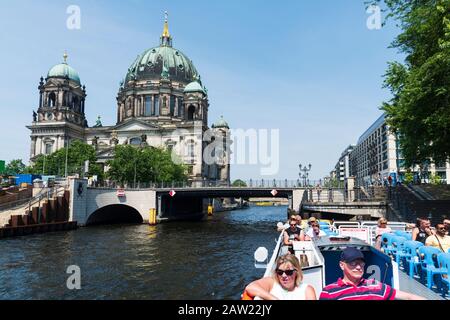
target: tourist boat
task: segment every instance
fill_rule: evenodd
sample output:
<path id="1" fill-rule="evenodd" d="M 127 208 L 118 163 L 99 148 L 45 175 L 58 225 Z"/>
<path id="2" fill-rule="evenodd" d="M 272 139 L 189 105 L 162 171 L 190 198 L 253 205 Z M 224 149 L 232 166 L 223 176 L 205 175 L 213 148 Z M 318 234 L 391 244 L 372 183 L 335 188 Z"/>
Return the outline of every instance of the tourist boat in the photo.
<path id="1" fill-rule="evenodd" d="M 372 240 L 365 241 L 359 238 L 346 235 L 345 232 L 355 232 L 355 234 L 363 228 L 367 228 L 370 239 L 372 238 L 375 222 L 366 222 L 365 227 L 363 222 L 347 222 L 336 222 L 329 229 L 336 232 L 328 232 L 328 235 L 321 238 L 315 241 L 294 241 L 293 248 L 296 256 L 301 263 L 304 277 L 303 282 L 312 285 L 319 297 L 323 287 L 334 282 L 340 277 L 342 277 L 342 272 L 339 266 L 341 251 L 347 247 L 355 247 L 363 252 L 366 260 L 365 278 L 374 278 L 394 288 L 402 291 L 416 294 L 430 300 L 444 300 L 443 296 L 428 288 L 417 280 L 408 276 L 404 271 L 400 269 L 398 263 L 388 255 L 373 246 Z M 263 248 L 259 248 L 255 254 L 255 267 L 266 269 L 264 277 L 268 277 L 272 276 L 276 261 L 282 252 L 283 232 L 281 232 L 271 258 L 267 262 L 268 254 L 264 258 L 264 252 Z M 405 228 L 406 224 L 400 223 L 393 223 L 392 227 L 398 229 Z M 337 232 L 342 230 L 346 231 L 339 234 Z"/>

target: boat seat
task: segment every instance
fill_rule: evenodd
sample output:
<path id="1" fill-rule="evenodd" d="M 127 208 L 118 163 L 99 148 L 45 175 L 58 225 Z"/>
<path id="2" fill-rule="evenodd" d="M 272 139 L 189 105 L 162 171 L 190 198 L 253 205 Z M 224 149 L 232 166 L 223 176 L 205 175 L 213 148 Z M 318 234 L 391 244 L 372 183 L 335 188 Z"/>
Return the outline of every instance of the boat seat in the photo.
<path id="1" fill-rule="evenodd" d="M 447 271 L 441 273 L 441 281 L 444 285 L 443 284 L 442 289 L 444 294 L 448 294 L 450 289 L 450 253 L 440 253 L 437 258 L 438 258 L 438 264 L 442 271 Z"/>
<path id="2" fill-rule="evenodd" d="M 427 287 L 431 289 L 434 283 L 433 279 L 434 275 L 438 274 L 447 273 L 447 271 L 440 268 L 436 265 L 437 257 L 442 251 L 434 247 L 426 246 L 421 246 L 418 250 L 420 256 L 422 256 L 421 266 L 422 268 L 422 272 L 426 272 L 427 278 Z"/>
<path id="3" fill-rule="evenodd" d="M 390 254 L 392 249 L 392 240 L 396 235 L 393 233 L 383 233 L 381 236 L 381 247 L 383 251 L 387 254 Z"/>

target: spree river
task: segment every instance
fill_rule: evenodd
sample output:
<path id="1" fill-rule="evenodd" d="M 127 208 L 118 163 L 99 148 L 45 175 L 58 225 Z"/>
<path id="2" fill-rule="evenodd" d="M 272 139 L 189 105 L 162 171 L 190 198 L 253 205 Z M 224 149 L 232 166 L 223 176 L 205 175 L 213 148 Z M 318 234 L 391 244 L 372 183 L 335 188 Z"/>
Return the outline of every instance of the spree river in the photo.
<path id="1" fill-rule="evenodd" d="M 265 246 L 269 251 L 269 258 L 273 251 L 278 234 L 276 230 L 276 222 L 286 220 L 287 207 L 259 207 L 253 206 L 248 209 L 228 212 L 218 213 L 199 222 L 177 222 L 161 224 L 155 227 L 144 225 L 117 225 L 88 227 L 69 232 L 50 233 L 9 239 L 0 240 L 0 299 L 196 299 L 238 299 L 248 283 L 262 276 L 265 270 L 254 268 L 254 251 L 260 246 Z M 66 285 L 66 280 L 72 275 L 67 273 L 67 268 L 72 265 L 79 266 L 81 274 L 81 290 L 69 290 Z"/>

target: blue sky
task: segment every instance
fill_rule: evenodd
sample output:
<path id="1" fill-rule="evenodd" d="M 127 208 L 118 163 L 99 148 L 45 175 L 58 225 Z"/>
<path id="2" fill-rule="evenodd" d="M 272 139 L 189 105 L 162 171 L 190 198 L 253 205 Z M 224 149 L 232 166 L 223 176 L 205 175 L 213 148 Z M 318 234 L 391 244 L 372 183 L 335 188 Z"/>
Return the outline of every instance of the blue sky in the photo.
<path id="1" fill-rule="evenodd" d="M 169 25 L 174 47 L 184 52 L 194 63 L 208 89 L 210 104 L 209 119 L 210 123 L 223 115 L 232 128 L 280 129 L 280 167 L 277 174 L 266 178 L 298 179 L 298 163 L 312 163 L 311 177 L 317 179 L 327 175 L 334 166 L 345 147 L 356 142 L 359 137 L 381 113 L 379 107 L 383 101 L 389 99 L 389 92 L 381 87 L 387 61 L 402 59 L 395 50 L 387 48 L 398 32 L 391 22 L 380 30 L 369 30 L 366 25 L 367 17 L 363 0 L 305 0 L 277 1 L 241 0 L 213 1 L 209 0 L 95 1 L 12 1 L 0 0 L 0 117 L 2 125 L 0 144 L 0 159 L 8 160 L 19 158 L 28 161 L 30 146 L 29 130 L 24 127 L 32 122 L 32 111 L 37 109 L 39 77 L 45 76 L 52 66 L 61 62 L 64 49 L 69 53 L 68 63 L 78 71 L 82 82 L 87 88 L 86 114 L 91 126 L 100 114 L 104 125 L 116 124 L 116 99 L 119 83 L 138 54 L 151 47 L 158 45 L 162 29 L 165 9 L 169 12 Z M 232 178 L 260 178 L 260 165 L 233 165 Z M 68 5 L 78 5 L 81 10 L 81 30 L 66 29 Z"/>

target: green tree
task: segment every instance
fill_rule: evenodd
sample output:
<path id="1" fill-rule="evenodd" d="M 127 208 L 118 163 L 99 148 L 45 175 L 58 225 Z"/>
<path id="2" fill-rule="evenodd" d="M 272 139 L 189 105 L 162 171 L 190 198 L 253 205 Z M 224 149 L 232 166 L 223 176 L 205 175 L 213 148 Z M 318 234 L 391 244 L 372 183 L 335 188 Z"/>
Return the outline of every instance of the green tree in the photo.
<path id="1" fill-rule="evenodd" d="M 114 159 L 107 162 L 109 169 L 107 174 L 109 178 L 123 184 L 131 184 L 141 182 L 145 183 L 152 182 L 160 183 L 161 182 L 182 182 L 187 180 L 185 165 L 175 163 L 172 159 L 172 153 L 162 148 L 144 147 L 138 147 L 130 145 L 116 145 L 114 152 Z"/>
<path id="2" fill-rule="evenodd" d="M 435 174 L 431 174 L 429 180 L 432 185 L 438 185 L 442 183 L 441 177 L 439 175 Z"/>
<path id="3" fill-rule="evenodd" d="M 337 178 L 333 178 L 328 180 L 324 183 L 324 187 L 329 188 L 337 188 L 342 187 L 342 186 L 340 182 Z"/>
<path id="4" fill-rule="evenodd" d="M 65 174 L 66 156 L 67 154 L 67 171 L 68 175 L 79 174 L 80 176 L 87 175 L 97 175 L 100 180 L 103 178 L 103 171 L 100 165 L 96 163 L 97 160 L 95 148 L 79 140 L 75 140 L 67 147 L 59 150 L 49 155 L 41 155 L 37 156 L 32 167 L 32 172 L 36 174 L 55 175 L 63 176 Z M 84 173 L 85 163 L 89 159 L 89 170 L 86 174 Z"/>
<path id="5" fill-rule="evenodd" d="M 233 187 L 247 187 L 247 185 L 243 180 L 239 179 L 235 180 L 232 184 Z"/>
<path id="6" fill-rule="evenodd" d="M 406 172 L 404 176 L 404 183 L 407 184 L 411 184 L 413 182 L 414 178 L 414 177 L 413 173 L 409 172 Z"/>
<path id="7" fill-rule="evenodd" d="M 11 160 L 6 166 L 6 174 L 10 175 L 21 174 L 25 173 L 26 169 L 26 165 L 22 162 L 22 159 L 14 159 L 16 160 Z"/>
<path id="8" fill-rule="evenodd" d="M 384 87 L 388 87 L 394 96 L 380 108 L 387 113 L 387 122 L 394 132 L 400 133 L 399 140 L 406 166 L 420 163 L 431 158 L 435 161 L 446 161 L 450 155 L 450 0 L 423 0 L 419 1 L 403 0 L 376 0 L 370 2 L 377 4 L 385 3 L 387 13 L 387 19 L 392 18 L 397 19 L 401 32 L 393 42 L 391 46 L 407 56 L 404 63 L 390 62 L 385 76 Z"/>

